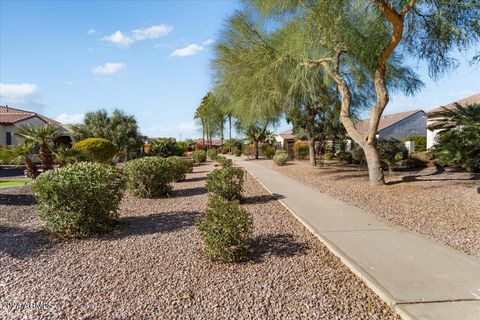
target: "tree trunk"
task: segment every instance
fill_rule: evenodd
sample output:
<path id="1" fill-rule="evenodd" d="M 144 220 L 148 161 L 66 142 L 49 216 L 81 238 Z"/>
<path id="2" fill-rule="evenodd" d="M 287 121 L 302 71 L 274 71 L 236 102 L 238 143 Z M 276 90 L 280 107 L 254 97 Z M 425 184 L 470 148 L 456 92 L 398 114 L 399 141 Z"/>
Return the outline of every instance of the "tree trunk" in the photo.
<path id="1" fill-rule="evenodd" d="M 376 185 L 384 185 L 385 183 L 382 167 L 380 159 L 378 150 L 374 144 L 366 144 L 362 147 L 365 153 L 369 174 L 370 182 Z"/>
<path id="2" fill-rule="evenodd" d="M 26 156 L 25 161 L 27 176 L 34 180 L 35 180 L 38 174 L 38 171 L 36 166 L 30 158 L 29 156 Z"/>
<path id="3" fill-rule="evenodd" d="M 39 157 L 41 158 L 43 165 L 43 169 L 44 171 L 53 169 L 53 156 L 51 151 L 47 143 L 42 143 L 39 153 Z"/>
<path id="4" fill-rule="evenodd" d="M 233 139 L 232 138 L 232 126 L 231 119 L 232 121 L 231 116 L 231 115 L 229 115 L 229 140 Z"/>
<path id="5" fill-rule="evenodd" d="M 257 161 L 259 158 L 259 142 L 260 141 L 256 140 L 254 142 L 254 157 Z"/>
<path id="6" fill-rule="evenodd" d="M 315 143 L 315 139 L 311 138 L 308 138 L 309 148 L 309 159 L 310 165 L 315 166 L 316 166 L 316 160 Z"/>

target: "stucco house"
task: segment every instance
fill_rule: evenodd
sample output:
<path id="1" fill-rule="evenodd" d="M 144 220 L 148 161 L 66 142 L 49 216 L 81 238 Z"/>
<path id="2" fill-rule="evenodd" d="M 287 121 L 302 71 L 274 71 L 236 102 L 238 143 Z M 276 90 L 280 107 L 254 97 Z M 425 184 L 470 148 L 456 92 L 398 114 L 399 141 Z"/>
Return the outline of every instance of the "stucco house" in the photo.
<path id="1" fill-rule="evenodd" d="M 443 106 L 438 107 L 428 112 L 427 117 L 428 115 L 427 127 L 433 125 L 436 120 L 434 114 L 444 108 L 452 108 L 455 104 L 459 104 L 463 106 L 474 104 L 480 104 L 480 93 L 478 93 L 473 95 L 451 103 Z M 438 134 L 441 130 L 440 129 L 432 130 L 427 130 L 427 150 L 433 147 L 435 143 L 436 138 Z"/>
<path id="2" fill-rule="evenodd" d="M 277 145 L 279 149 L 288 150 L 289 146 L 293 149 L 293 145 L 297 139 L 293 133 L 291 128 L 288 130 L 284 131 L 277 134 L 276 134 L 275 138 L 277 142 Z"/>
<path id="3" fill-rule="evenodd" d="M 427 131 L 427 115 L 423 110 L 417 109 L 418 110 L 413 110 L 394 114 L 384 115 L 380 119 L 377 133 L 377 137 L 383 139 L 388 139 L 393 138 L 398 140 L 402 140 L 407 137 L 412 136 L 425 136 Z M 356 123 L 355 127 L 362 133 L 367 134 L 370 119 L 364 119 Z"/>
<path id="4" fill-rule="evenodd" d="M 54 142 L 59 143 L 67 143 L 71 142 L 68 130 L 63 127 L 61 123 L 40 114 L 7 106 L 0 106 L 0 146 L 12 146 L 24 143 L 23 139 L 15 135 L 15 132 L 21 127 L 28 124 L 36 126 L 42 126 L 46 124 L 53 124 L 62 126 L 63 130 L 62 135 Z"/>

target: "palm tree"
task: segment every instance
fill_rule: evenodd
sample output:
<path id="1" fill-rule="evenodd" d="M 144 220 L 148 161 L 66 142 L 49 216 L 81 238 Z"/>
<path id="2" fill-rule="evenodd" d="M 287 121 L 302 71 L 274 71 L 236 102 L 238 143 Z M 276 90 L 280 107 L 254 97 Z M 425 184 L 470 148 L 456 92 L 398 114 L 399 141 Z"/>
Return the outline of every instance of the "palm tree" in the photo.
<path id="1" fill-rule="evenodd" d="M 429 130 L 442 129 L 455 129 L 460 126 L 463 126 L 471 128 L 480 128 L 480 104 L 474 104 L 463 106 L 457 103 L 456 103 L 450 108 L 444 107 L 438 111 L 431 113 L 431 118 L 433 118 L 433 124 L 429 126 Z"/>
<path id="2" fill-rule="evenodd" d="M 23 145 L 17 145 L 10 148 L 6 148 L 1 150 L 0 157 L 2 160 L 13 161 L 19 164 L 25 163 L 27 176 L 33 179 L 37 177 L 38 173 L 38 169 L 36 165 L 35 165 L 30 157 L 30 155 L 33 149 L 33 143 L 28 143 Z"/>
<path id="3" fill-rule="evenodd" d="M 55 161 L 60 167 L 63 167 L 69 164 L 79 161 L 82 156 L 82 153 L 77 149 L 66 146 L 59 146 L 54 149 L 54 153 Z"/>
<path id="4" fill-rule="evenodd" d="M 42 161 L 44 170 L 48 170 L 53 168 L 53 156 L 52 151 L 50 145 L 53 141 L 61 135 L 61 126 L 52 124 L 47 124 L 43 126 L 35 126 L 31 124 L 26 125 L 21 127 L 15 134 L 20 137 L 24 138 L 26 142 L 35 142 L 40 144 L 39 156 Z"/>

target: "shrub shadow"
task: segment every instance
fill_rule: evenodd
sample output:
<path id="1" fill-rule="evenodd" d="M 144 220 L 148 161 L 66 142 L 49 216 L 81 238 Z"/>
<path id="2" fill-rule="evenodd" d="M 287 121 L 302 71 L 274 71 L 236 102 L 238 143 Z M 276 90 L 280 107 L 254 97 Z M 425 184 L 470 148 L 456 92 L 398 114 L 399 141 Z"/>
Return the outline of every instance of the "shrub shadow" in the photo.
<path id="1" fill-rule="evenodd" d="M 59 242 L 46 232 L 42 230 L 34 230 L 22 228 L 6 226 L 0 226 L 0 253 L 6 254 L 17 259 L 22 259 L 36 256 L 45 250 L 54 248 L 52 247 Z"/>
<path id="2" fill-rule="evenodd" d="M 265 235 L 258 236 L 252 240 L 252 245 L 253 251 L 251 256 L 251 260 L 257 263 L 262 262 L 269 256 L 271 255 L 282 258 L 286 258 L 298 255 L 305 255 L 311 247 L 306 243 L 297 241 L 293 235 L 289 234 L 267 234 Z"/>
<path id="3" fill-rule="evenodd" d="M 207 180 L 207 177 L 205 176 L 201 176 L 203 177 L 194 177 L 188 178 L 183 181 L 180 182 L 192 182 L 203 181 Z"/>
<path id="4" fill-rule="evenodd" d="M 242 202 L 246 204 L 261 204 L 286 198 L 283 195 L 274 193 L 273 195 L 259 195 L 247 197 L 244 197 Z"/>
<path id="5" fill-rule="evenodd" d="M 182 189 L 175 190 L 172 192 L 172 196 L 177 197 L 185 197 L 201 195 L 205 194 L 208 192 L 206 188 L 204 187 L 196 187 L 192 188 Z"/>
<path id="6" fill-rule="evenodd" d="M 29 206 L 37 204 L 37 202 L 34 196 L 33 195 L 25 194 L 10 194 L 0 193 L 0 205 L 23 206 Z"/>
<path id="7" fill-rule="evenodd" d="M 106 240 L 114 240 L 131 236 L 139 236 L 152 234 L 173 232 L 194 225 L 196 220 L 200 214 L 199 212 L 191 211 L 178 211 L 180 212 L 157 213 L 146 216 L 135 216 L 122 218 L 119 220 L 117 228 L 111 233 L 103 236 L 102 238 Z"/>

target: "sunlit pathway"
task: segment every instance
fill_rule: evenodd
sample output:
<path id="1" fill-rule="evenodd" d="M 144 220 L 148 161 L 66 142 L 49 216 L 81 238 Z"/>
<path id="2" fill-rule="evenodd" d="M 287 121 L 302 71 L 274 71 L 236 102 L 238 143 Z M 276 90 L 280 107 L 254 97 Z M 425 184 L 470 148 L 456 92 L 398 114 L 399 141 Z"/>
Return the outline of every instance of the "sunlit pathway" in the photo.
<path id="1" fill-rule="evenodd" d="M 454 249 L 444 246 L 424 237 L 382 221 L 355 207 L 321 193 L 297 181 L 249 160 L 232 157 L 238 165 L 242 166 L 253 175 L 335 254 L 354 272 L 364 280 L 382 299 L 388 303 L 405 319 L 480 319 L 480 260 L 468 256 Z"/>

